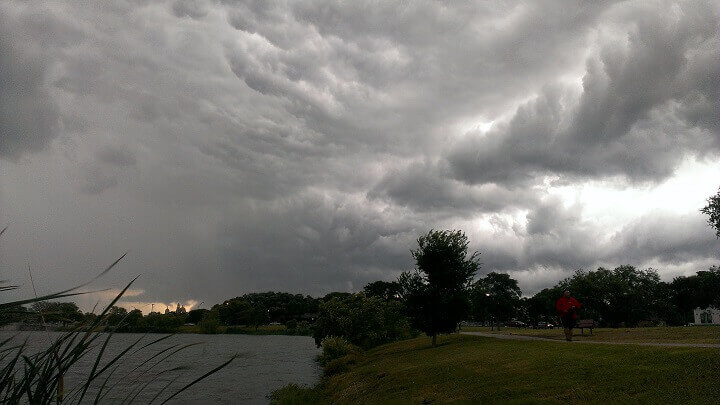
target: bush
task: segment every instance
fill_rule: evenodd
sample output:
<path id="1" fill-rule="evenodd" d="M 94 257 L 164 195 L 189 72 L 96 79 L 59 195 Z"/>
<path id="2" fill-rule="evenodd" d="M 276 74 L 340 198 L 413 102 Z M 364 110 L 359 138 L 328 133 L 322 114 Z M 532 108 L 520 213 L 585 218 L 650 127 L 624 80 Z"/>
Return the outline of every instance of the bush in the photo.
<path id="1" fill-rule="evenodd" d="M 314 326 L 313 336 L 318 347 L 323 339 L 329 336 L 344 337 L 348 342 L 366 349 L 386 343 L 409 338 L 415 335 L 406 316 L 402 303 L 395 301 L 386 301 L 376 297 L 367 297 L 362 293 L 343 297 L 336 297 L 321 304 L 318 319 Z"/>
<path id="2" fill-rule="evenodd" d="M 294 331 L 297 329 L 298 323 L 296 320 L 293 319 L 286 322 L 286 329 L 289 331 Z"/>
<path id="3" fill-rule="evenodd" d="M 359 353 L 359 348 L 341 337 L 327 337 L 322 340 L 322 352 L 317 359 L 320 364 L 324 366 L 332 361 L 353 353 Z"/>
<path id="4" fill-rule="evenodd" d="M 357 356 L 353 354 L 351 354 L 332 360 L 325 365 L 323 369 L 324 376 L 328 377 L 348 371 L 351 364 L 355 364 L 357 360 Z"/>
<path id="5" fill-rule="evenodd" d="M 311 329 L 310 324 L 306 321 L 301 321 L 297 324 L 297 328 L 295 330 L 295 334 L 300 335 L 309 335 L 311 331 Z"/>

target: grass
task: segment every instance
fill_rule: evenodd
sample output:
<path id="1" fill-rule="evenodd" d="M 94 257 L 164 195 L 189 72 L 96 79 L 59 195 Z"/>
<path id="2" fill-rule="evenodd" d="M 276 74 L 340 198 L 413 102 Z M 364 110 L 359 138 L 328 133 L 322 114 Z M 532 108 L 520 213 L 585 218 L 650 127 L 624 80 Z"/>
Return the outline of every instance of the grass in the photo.
<path id="1" fill-rule="evenodd" d="M 690 327 L 656 327 L 634 328 L 594 328 L 592 336 L 587 328 L 584 333 L 582 337 L 580 329 L 573 329 L 576 340 L 619 342 L 679 343 L 695 343 L 720 344 L 720 326 L 692 326 Z M 462 331 L 476 331 L 488 333 L 509 334 L 541 337 L 551 339 L 564 340 L 562 328 L 550 329 L 533 329 L 504 327 L 499 331 L 491 331 L 489 327 L 463 327 Z"/>
<path id="2" fill-rule="evenodd" d="M 272 399 L 277 403 L 416 403 L 479 402 L 562 403 L 570 402 L 651 403 L 720 403 L 720 386 L 716 383 L 720 371 L 720 353 L 719 349 L 631 346 L 579 345 L 537 341 L 513 341 L 462 335 L 450 335 L 441 337 L 439 346 L 433 349 L 427 337 L 384 345 L 366 352 L 347 372 L 325 379 L 319 386 L 309 389 L 293 386 L 277 391 Z"/>

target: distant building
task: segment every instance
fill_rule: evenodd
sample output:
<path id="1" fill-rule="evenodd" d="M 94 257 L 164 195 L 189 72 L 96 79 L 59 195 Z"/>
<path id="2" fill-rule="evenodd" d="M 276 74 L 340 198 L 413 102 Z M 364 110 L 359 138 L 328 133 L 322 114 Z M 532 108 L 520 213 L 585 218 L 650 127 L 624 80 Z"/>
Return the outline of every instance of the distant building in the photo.
<path id="1" fill-rule="evenodd" d="M 720 325 L 720 309 L 711 307 L 703 309 L 697 307 L 694 311 L 694 325 Z"/>
<path id="2" fill-rule="evenodd" d="M 178 314 L 186 314 L 187 312 L 183 304 L 182 306 L 178 303 L 176 307 L 175 313 Z"/>

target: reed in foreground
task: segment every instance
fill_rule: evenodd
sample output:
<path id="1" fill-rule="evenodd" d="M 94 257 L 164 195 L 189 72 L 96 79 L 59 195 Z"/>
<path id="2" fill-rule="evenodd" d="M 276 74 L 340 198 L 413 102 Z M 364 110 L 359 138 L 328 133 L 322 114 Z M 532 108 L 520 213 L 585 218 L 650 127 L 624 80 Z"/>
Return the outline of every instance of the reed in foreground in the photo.
<path id="1" fill-rule="evenodd" d="M 133 283 L 134 279 L 91 321 L 83 321 L 53 340 L 50 345 L 33 353 L 26 340 L 21 340 L 17 335 L 0 340 L 0 402 L 9 404 L 26 403 L 36 404 L 61 403 L 102 403 L 112 392 L 116 398 L 118 393 L 114 391 L 120 381 L 128 381 L 131 377 L 137 382 L 132 389 L 123 392 L 122 402 L 133 402 L 141 394 L 151 398 L 145 402 L 164 403 L 231 363 L 237 356 L 232 357 L 212 369 L 176 388 L 170 389 L 181 377 L 187 377 L 185 367 L 163 368 L 167 360 L 195 344 L 173 345 L 155 351 L 159 343 L 169 339 L 173 335 L 166 335 L 152 339 L 142 336 L 124 347 L 118 354 L 109 355 L 108 349 L 115 331 L 107 327 L 108 312 Z M 12 311 L 20 305 L 82 294 L 79 290 L 90 282 L 80 286 L 40 297 L 0 303 L 0 313 Z M 79 367 L 79 363 L 90 358 L 91 368 L 82 370 L 72 370 L 84 376 L 82 380 L 70 387 L 66 386 L 66 376 L 71 369 Z M 120 372 L 122 363 L 129 356 L 145 356 L 134 368 Z M 0 280 L 0 292 L 11 291 L 19 287 Z M 108 272 L 119 263 L 123 255 L 93 280 Z M 160 386 L 152 384 L 159 381 L 169 381 Z"/>

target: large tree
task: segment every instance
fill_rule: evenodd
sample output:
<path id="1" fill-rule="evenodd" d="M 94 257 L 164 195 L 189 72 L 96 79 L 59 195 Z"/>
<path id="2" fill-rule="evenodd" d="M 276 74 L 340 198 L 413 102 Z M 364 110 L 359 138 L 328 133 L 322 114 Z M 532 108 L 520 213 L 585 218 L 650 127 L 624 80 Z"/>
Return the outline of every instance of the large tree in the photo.
<path id="1" fill-rule="evenodd" d="M 390 300 L 397 299 L 400 293 L 400 287 L 397 281 L 390 282 L 382 281 L 376 281 L 368 284 L 363 288 L 363 292 L 369 297 L 379 297 L 386 300 Z"/>
<path id="2" fill-rule="evenodd" d="M 477 320 L 485 322 L 487 321 L 496 322 L 505 322 L 520 314 L 521 304 L 520 298 L 522 293 L 518 285 L 517 280 L 511 278 L 508 274 L 502 273 L 490 272 L 485 278 L 481 278 L 473 284 L 471 296 L 472 300 L 473 314 Z"/>
<path id="3" fill-rule="evenodd" d="M 473 277 L 480 265 L 477 251 L 468 256 L 468 239 L 462 231 L 442 231 L 432 230 L 417 239 L 418 248 L 410 251 L 416 262 L 416 272 L 404 272 L 398 280 L 401 286 L 401 295 L 413 320 L 415 327 L 432 337 L 432 345 L 436 346 L 436 338 L 439 333 L 453 332 L 457 327 L 458 322 L 465 318 L 469 311 L 468 288 Z"/>
<path id="4" fill-rule="evenodd" d="M 707 201 L 708 203 L 705 207 L 701 209 L 701 212 L 708 215 L 708 224 L 715 229 L 716 233 L 716 237 L 720 238 L 720 188 L 717 193 L 713 196 L 709 197 Z"/>

